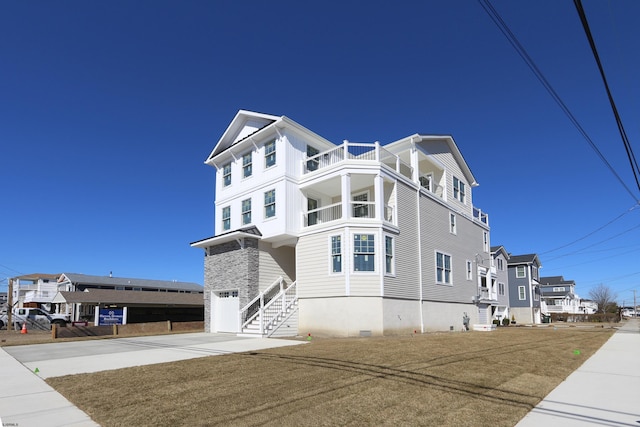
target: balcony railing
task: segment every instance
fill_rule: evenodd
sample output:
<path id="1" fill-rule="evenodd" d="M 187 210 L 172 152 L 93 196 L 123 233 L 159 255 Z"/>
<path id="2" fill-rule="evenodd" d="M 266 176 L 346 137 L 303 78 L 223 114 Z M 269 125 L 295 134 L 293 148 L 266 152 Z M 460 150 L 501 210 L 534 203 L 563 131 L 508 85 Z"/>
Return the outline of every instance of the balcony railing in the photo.
<path id="1" fill-rule="evenodd" d="M 480 222 L 485 224 L 488 225 L 488 215 L 480 210 L 479 208 L 474 207 L 473 210 L 473 214 L 474 220 L 480 221 Z"/>
<path id="2" fill-rule="evenodd" d="M 482 301 L 496 301 L 497 299 L 497 292 L 493 291 L 488 288 L 484 287 L 480 287 L 482 288 L 479 288 L 479 299 Z"/>
<path id="3" fill-rule="evenodd" d="M 395 170 L 398 173 L 412 180 L 413 169 L 410 165 L 404 162 L 398 157 L 380 146 L 379 143 L 353 143 L 346 141 L 341 145 L 303 160 L 303 174 L 305 174 L 331 166 L 344 161 L 375 161 L 380 162 Z"/>
<path id="4" fill-rule="evenodd" d="M 341 219 L 343 218 L 342 202 L 338 202 L 328 206 L 322 207 L 303 213 L 303 221 L 305 227 L 322 224 Z M 351 201 L 350 208 L 351 218 L 363 218 L 374 219 L 376 216 L 375 202 L 361 201 Z M 384 205 L 384 221 L 393 223 L 395 211 L 394 206 Z"/>
<path id="5" fill-rule="evenodd" d="M 311 226 L 336 220 L 342 218 L 342 203 L 336 203 L 331 205 L 319 208 L 309 211 L 304 214 L 304 226 Z"/>

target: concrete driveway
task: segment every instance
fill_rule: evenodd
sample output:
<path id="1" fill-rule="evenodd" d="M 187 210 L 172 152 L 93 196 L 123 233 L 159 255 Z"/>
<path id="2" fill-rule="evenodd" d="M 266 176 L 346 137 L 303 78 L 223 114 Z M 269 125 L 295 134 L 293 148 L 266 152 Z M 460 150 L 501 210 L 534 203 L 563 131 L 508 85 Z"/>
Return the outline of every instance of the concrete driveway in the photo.
<path id="1" fill-rule="evenodd" d="M 249 351 L 293 345 L 304 344 L 304 341 L 240 337 L 230 334 L 189 333 L 180 334 L 68 342 L 2 347 L 5 351 L 41 378 L 46 378 L 73 374 L 94 372 L 189 359 L 201 357 Z"/>

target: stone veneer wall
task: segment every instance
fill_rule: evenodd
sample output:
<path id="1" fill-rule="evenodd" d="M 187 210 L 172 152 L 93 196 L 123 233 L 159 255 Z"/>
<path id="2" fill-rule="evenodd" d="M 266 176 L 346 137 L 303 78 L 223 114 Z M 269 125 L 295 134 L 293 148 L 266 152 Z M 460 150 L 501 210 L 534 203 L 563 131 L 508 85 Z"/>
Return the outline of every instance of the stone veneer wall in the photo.
<path id="1" fill-rule="evenodd" d="M 205 318 L 205 332 L 211 332 L 211 295 L 212 291 L 238 290 L 240 307 L 244 306 L 259 293 L 259 260 L 258 239 L 244 238 L 244 248 L 241 247 L 238 241 L 233 241 L 209 247 L 204 262 L 204 296 Z"/>

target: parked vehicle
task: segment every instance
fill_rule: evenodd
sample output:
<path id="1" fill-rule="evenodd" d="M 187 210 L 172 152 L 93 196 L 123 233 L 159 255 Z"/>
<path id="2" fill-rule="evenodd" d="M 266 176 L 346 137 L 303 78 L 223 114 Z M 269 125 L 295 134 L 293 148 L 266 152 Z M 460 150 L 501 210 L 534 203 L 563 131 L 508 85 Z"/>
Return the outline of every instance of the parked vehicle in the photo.
<path id="1" fill-rule="evenodd" d="M 13 326 L 20 327 L 26 322 L 28 327 L 35 327 L 39 329 L 51 329 L 51 325 L 55 324 L 62 327 L 66 326 L 70 320 L 68 315 L 49 313 L 41 308 L 18 308 L 13 310 L 12 319 Z M 7 314 L 2 314 L 0 317 L 0 329 L 1 329 L 8 325 L 8 318 Z"/>

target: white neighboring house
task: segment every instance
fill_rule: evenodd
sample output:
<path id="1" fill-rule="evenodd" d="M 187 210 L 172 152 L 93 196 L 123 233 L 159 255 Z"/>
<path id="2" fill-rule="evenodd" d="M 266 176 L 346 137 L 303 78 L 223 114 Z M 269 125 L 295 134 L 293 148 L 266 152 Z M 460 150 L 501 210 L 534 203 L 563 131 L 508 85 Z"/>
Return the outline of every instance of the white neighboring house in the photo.
<path id="1" fill-rule="evenodd" d="M 205 251 L 205 327 L 207 331 L 286 335 L 307 334 L 342 336 L 361 336 L 443 330 L 458 330 L 480 323 L 481 304 L 485 323 L 490 323 L 488 308 L 497 302 L 491 268 L 477 259 L 491 260 L 489 216 L 473 206 L 472 189 L 478 185 L 451 136 L 415 134 L 389 144 L 344 142 L 338 146 L 284 116 L 276 116 L 240 110 L 204 162 L 216 169 L 215 235 L 190 244 Z M 483 294 L 490 284 L 493 294 Z"/>
<path id="2" fill-rule="evenodd" d="M 12 304 L 16 308 L 34 304 L 50 312 L 55 308 L 52 302 L 58 291 L 65 291 L 70 290 L 64 285 L 56 282 L 60 274 L 52 274 L 34 273 L 13 278 Z"/>
<path id="3" fill-rule="evenodd" d="M 552 276 L 548 277 L 540 277 L 539 283 L 540 283 L 541 300 L 546 304 L 543 307 L 544 314 L 560 313 L 573 314 L 586 314 L 580 305 L 581 300 L 575 292 L 575 282 L 572 280 L 565 280 L 563 276 Z"/>

